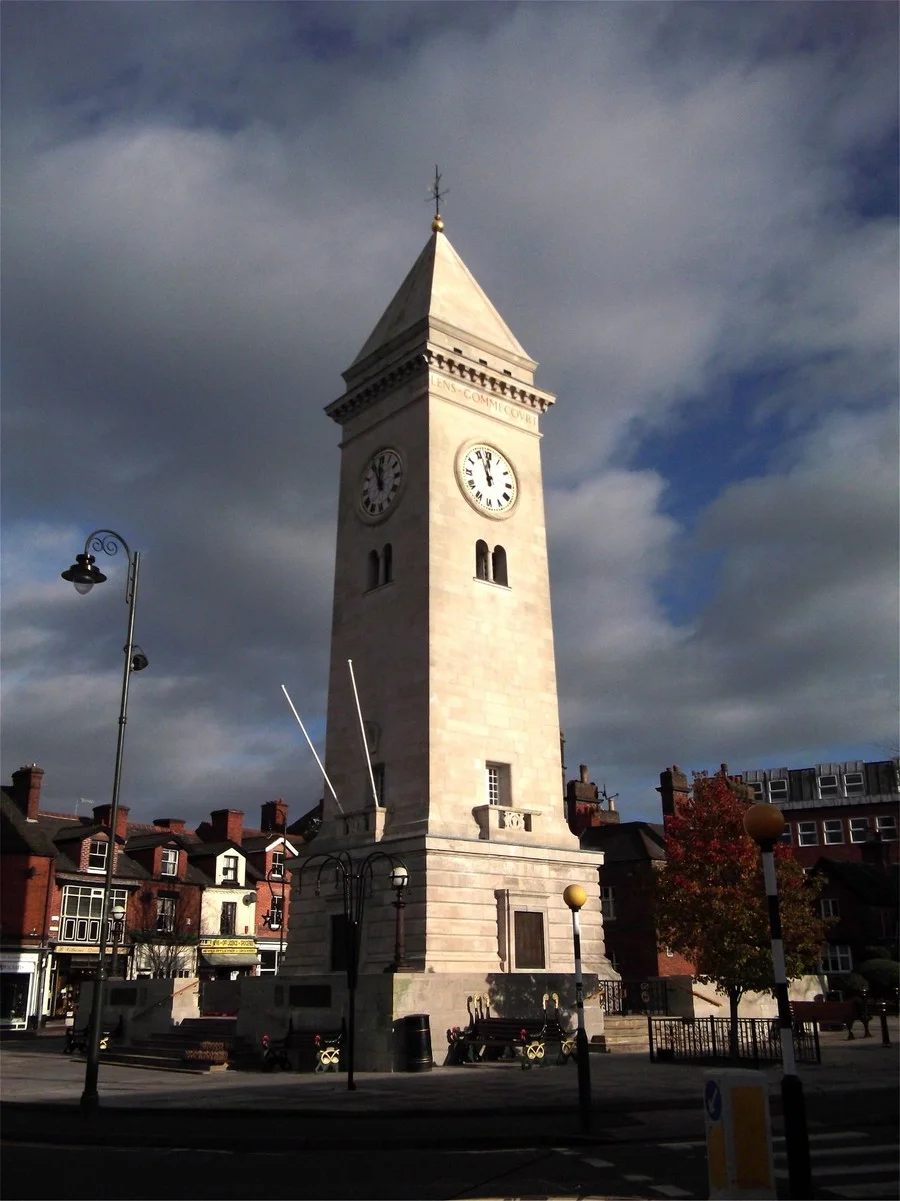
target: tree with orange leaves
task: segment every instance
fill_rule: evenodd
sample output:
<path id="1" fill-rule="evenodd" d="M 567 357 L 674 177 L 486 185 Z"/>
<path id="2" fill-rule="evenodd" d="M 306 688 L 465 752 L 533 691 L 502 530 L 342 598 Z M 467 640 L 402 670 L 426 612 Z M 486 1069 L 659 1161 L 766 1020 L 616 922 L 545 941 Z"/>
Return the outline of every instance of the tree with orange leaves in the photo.
<path id="1" fill-rule="evenodd" d="M 775 992 L 767 905 L 759 849 L 743 828 L 743 816 L 749 804 L 723 771 L 711 777 L 704 773 L 695 773 L 691 794 L 666 821 L 666 865 L 656 879 L 655 909 L 659 940 L 696 964 L 698 979 L 728 996 L 731 1020 L 731 1050 L 736 1058 L 738 1005 L 745 991 Z M 788 845 L 777 845 L 775 853 L 787 974 L 789 981 L 815 968 L 825 936 L 824 923 L 816 916 L 815 903 L 822 885 L 807 878 Z"/>

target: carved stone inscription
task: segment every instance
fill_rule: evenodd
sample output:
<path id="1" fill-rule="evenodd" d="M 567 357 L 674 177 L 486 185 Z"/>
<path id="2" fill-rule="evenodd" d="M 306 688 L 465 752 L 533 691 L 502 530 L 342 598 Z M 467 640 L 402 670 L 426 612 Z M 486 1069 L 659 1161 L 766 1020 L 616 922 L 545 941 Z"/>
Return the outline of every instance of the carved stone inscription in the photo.
<path id="1" fill-rule="evenodd" d="M 429 383 L 431 388 L 461 398 L 492 413 L 498 414 L 529 428 L 537 428 L 538 421 L 536 416 L 522 407 L 508 401 L 484 393 L 477 389 L 460 385 L 435 372 L 429 372 Z"/>

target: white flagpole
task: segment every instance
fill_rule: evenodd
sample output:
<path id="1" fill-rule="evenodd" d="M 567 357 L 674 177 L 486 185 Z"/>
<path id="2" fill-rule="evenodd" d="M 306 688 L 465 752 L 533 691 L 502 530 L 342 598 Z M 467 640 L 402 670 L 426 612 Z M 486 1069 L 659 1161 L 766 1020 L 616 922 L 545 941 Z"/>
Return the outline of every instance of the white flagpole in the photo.
<path id="1" fill-rule="evenodd" d="M 359 721 L 362 745 L 370 780 L 375 809 L 379 809 L 379 804 L 371 758 L 368 748 L 364 723 L 355 678 L 352 661 L 348 659 L 348 665 Z"/>
<path id="2" fill-rule="evenodd" d="M 319 767 L 325 781 L 334 799 L 342 816 L 344 812 L 336 793 L 325 771 L 324 767 L 288 693 L 286 688 L 282 683 L 281 687 L 289 705 L 302 731 Z"/>

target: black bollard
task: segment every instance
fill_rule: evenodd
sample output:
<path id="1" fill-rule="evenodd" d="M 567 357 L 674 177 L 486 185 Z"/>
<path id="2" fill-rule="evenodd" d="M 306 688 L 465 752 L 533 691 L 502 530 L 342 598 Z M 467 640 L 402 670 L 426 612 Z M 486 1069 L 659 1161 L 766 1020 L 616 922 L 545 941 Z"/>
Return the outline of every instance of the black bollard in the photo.
<path id="1" fill-rule="evenodd" d="M 891 1047 L 891 1043 L 889 1033 L 887 1021 L 887 1008 L 885 1002 L 879 1004 L 882 1041 L 881 1045 L 885 1047 Z"/>

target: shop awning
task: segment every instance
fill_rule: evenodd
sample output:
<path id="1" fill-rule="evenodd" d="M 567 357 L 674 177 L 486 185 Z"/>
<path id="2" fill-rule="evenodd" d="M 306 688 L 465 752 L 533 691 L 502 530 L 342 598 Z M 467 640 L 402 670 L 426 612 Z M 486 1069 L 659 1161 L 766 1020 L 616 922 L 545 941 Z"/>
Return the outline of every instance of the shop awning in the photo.
<path id="1" fill-rule="evenodd" d="M 206 965 L 236 967 L 257 965 L 260 961 L 259 954 L 255 953 L 203 953 L 202 958 Z"/>

